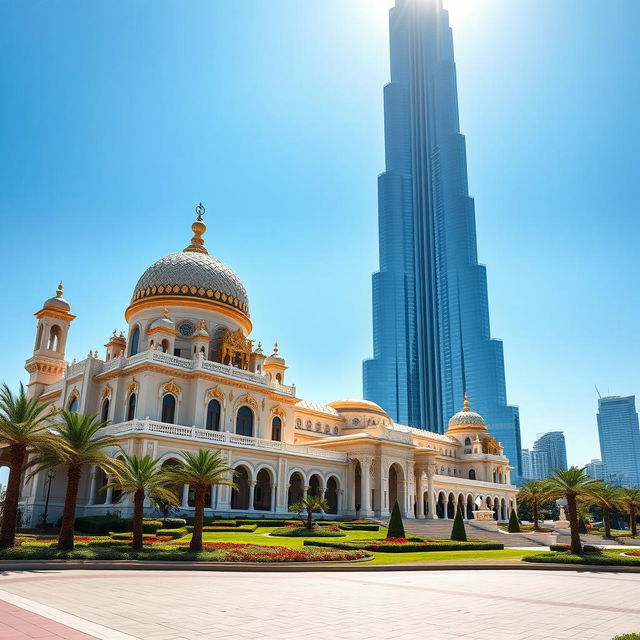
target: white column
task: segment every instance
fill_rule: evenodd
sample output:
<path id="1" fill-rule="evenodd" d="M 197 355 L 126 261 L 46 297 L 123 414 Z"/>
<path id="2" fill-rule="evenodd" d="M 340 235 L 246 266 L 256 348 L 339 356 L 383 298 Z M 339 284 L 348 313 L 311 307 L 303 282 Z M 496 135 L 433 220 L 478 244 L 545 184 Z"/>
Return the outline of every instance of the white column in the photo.
<path id="1" fill-rule="evenodd" d="M 308 495 L 308 491 L 309 493 L 310 486 L 304 486 L 303 489 L 303 497 L 305 497 L 305 499 Z"/>
<path id="2" fill-rule="evenodd" d="M 372 515 L 371 502 L 370 470 L 372 460 L 372 456 L 362 456 L 360 459 L 362 478 L 361 476 L 361 490 L 362 494 L 361 515 L 366 516 Z"/>
<path id="3" fill-rule="evenodd" d="M 275 513 L 276 509 L 276 502 L 277 492 L 276 494 L 277 485 L 278 484 L 274 483 L 270 485 L 270 511 Z"/>
<path id="4" fill-rule="evenodd" d="M 89 495 L 89 499 L 87 504 L 91 505 L 95 503 L 96 484 L 97 468 L 94 464 L 91 473 L 91 478 Z"/>
<path id="5" fill-rule="evenodd" d="M 434 469 L 431 464 L 427 469 L 427 481 L 428 503 L 428 508 L 429 512 L 428 517 L 430 519 L 437 519 L 436 507 L 433 482 Z"/>
<path id="6" fill-rule="evenodd" d="M 255 490 L 256 482 L 254 481 L 250 481 L 248 482 L 249 490 L 249 503 L 248 507 L 250 511 L 254 511 L 254 504 Z"/>
<path id="7" fill-rule="evenodd" d="M 348 497 L 349 504 L 348 505 L 348 509 L 355 514 L 356 510 L 356 460 L 351 458 L 350 471 L 350 477 Z"/>
<path id="8" fill-rule="evenodd" d="M 113 489 L 110 485 L 106 490 L 106 494 L 105 503 L 107 505 L 109 505 L 113 504 Z"/>
<path id="9" fill-rule="evenodd" d="M 416 485 L 417 489 L 416 493 L 417 515 L 418 519 L 425 519 L 424 506 L 424 469 L 421 467 L 419 467 L 417 473 Z"/>
<path id="10" fill-rule="evenodd" d="M 185 484 L 186 485 L 183 485 L 182 493 L 181 508 L 188 508 L 189 485 Z"/>
<path id="11" fill-rule="evenodd" d="M 340 488 L 337 492 L 337 515 L 343 515 L 344 490 Z"/>

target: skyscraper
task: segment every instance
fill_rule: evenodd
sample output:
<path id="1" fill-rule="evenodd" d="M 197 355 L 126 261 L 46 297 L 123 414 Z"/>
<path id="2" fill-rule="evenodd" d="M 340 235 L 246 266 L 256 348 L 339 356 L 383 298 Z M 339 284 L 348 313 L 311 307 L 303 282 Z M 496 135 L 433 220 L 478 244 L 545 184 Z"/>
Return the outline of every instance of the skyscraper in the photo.
<path id="1" fill-rule="evenodd" d="M 547 478 L 549 474 L 549 469 L 547 457 L 545 453 L 540 451 L 526 449 L 522 449 L 522 481 L 537 480 L 541 480 Z"/>
<path id="2" fill-rule="evenodd" d="M 501 441 L 515 470 L 511 477 L 517 482 L 520 476 L 521 450 L 518 408 L 507 405 L 502 342 L 491 339 L 490 331 L 485 267 L 477 262 L 474 204 L 468 193 L 465 141 L 459 130 L 456 78 L 452 34 L 441 0 L 397 0 L 390 13 L 391 82 L 384 88 L 386 170 L 378 179 L 380 269 L 373 277 L 373 358 L 364 362 L 364 396 L 380 405 L 398 422 L 442 432 L 449 417 L 458 410 L 466 390 L 474 409 L 485 417 L 491 434 Z"/>
<path id="3" fill-rule="evenodd" d="M 602 461 L 606 468 L 607 476 L 610 482 L 624 486 L 636 487 L 640 485 L 640 433 L 638 415 L 635 406 L 635 396 L 621 397 L 615 395 L 598 399 L 598 409 L 597 420 Z"/>
<path id="4" fill-rule="evenodd" d="M 603 481 L 607 481 L 607 475 L 606 468 L 604 464 L 601 460 L 597 459 L 592 459 L 585 467 L 585 471 L 587 475 L 594 479 Z"/>
<path id="5" fill-rule="evenodd" d="M 533 448 L 534 452 L 538 452 L 544 457 L 547 471 L 546 474 L 552 473 L 556 470 L 564 470 L 568 469 L 565 439 L 563 431 L 554 431 L 541 434 L 539 434 L 537 439 L 534 443 Z"/>

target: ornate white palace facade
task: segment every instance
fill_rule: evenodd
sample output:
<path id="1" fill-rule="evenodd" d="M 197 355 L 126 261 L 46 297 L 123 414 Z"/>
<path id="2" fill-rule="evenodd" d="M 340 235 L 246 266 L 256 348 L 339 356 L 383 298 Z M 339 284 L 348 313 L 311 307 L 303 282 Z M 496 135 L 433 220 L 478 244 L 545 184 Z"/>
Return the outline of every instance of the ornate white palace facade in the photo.
<path id="1" fill-rule="evenodd" d="M 208 253 L 202 238 L 205 228 L 200 205 L 191 244 L 183 251 L 164 257 L 148 268 L 139 280 L 125 314 L 129 333 L 110 336 L 103 359 L 95 351 L 82 361 L 66 364 L 65 353 L 69 330 L 74 317 L 61 289 L 38 312 L 34 352 L 26 363 L 30 394 L 72 410 L 99 415 L 110 424 L 103 429 L 117 435 L 122 449 L 129 453 L 151 453 L 164 464 L 175 464 L 183 450 L 219 449 L 237 473 L 238 490 L 216 487 L 207 496 L 207 514 L 269 516 L 289 514 L 289 504 L 307 492 L 326 497 L 333 515 L 354 517 L 387 516 L 397 499 L 405 518 L 453 518 L 458 504 L 469 519 L 477 507 L 494 509 L 496 519 L 507 519 L 518 489 L 510 484 L 510 466 L 501 446 L 488 433 L 483 418 L 466 406 L 451 419 L 445 435 L 395 424 L 377 404 L 361 400 L 342 400 L 323 405 L 299 399 L 295 385 L 287 384 L 287 365 L 276 344 L 270 356 L 250 339 L 251 325 L 247 292 L 231 269 Z M 49 489 L 49 522 L 58 518 L 63 506 L 65 474 L 58 472 L 51 482 L 44 473 L 25 481 L 21 508 L 25 524 L 35 525 L 42 513 Z M 129 514 L 132 506 L 107 489 L 103 472 L 88 467 L 81 482 L 78 515 L 112 513 Z M 185 485 L 180 513 L 190 513 L 194 496 Z"/>

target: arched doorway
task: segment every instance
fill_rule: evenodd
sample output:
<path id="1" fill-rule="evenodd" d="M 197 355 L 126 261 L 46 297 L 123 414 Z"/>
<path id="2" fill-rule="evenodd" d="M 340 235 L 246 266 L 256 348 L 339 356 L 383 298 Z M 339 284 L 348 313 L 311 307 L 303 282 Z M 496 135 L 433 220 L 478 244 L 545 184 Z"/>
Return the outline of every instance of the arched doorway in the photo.
<path id="1" fill-rule="evenodd" d="M 178 460 L 171 458 L 164 461 L 161 466 L 161 469 L 165 470 L 169 470 L 174 467 L 180 464 Z M 183 485 L 170 487 L 170 489 L 177 497 L 180 505 L 182 501 L 183 490 L 183 486 Z"/>
<path id="2" fill-rule="evenodd" d="M 499 507 L 499 502 L 498 497 L 494 498 L 493 508 L 494 514 L 494 520 L 499 520 L 500 516 L 499 511 L 500 505 Z"/>
<path id="3" fill-rule="evenodd" d="M 451 492 L 448 497 L 447 506 L 447 518 L 452 520 L 455 516 L 455 498 L 454 496 Z"/>
<path id="4" fill-rule="evenodd" d="M 438 499 L 436 507 L 436 512 L 438 519 L 445 519 L 445 514 L 446 498 L 444 492 L 439 492 Z"/>
<path id="5" fill-rule="evenodd" d="M 264 468 L 258 472 L 256 479 L 256 483 L 254 491 L 254 509 L 260 511 L 269 511 L 272 509 L 271 502 L 271 492 L 272 478 L 268 469 Z"/>
<path id="6" fill-rule="evenodd" d="M 334 514 L 338 514 L 338 483 L 335 477 L 331 476 L 328 480 L 325 494 L 325 498 L 329 506 L 327 513 Z"/>
<path id="7" fill-rule="evenodd" d="M 245 466 L 241 465 L 235 468 L 236 475 L 235 473 L 234 480 L 237 487 L 232 490 L 231 499 L 231 509 L 240 510 L 248 510 L 249 506 L 249 471 Z"/>
<path id="8" fill-rule="evenodd" d="M 460 511 L 462 515 L 463 518 L 465 518 L 465 503 L 464 496 L 463 494 L 459 494 L 457 500 L 456 511 Z"/>
<path id="9" fill-rule="evenodd" d="M 505 521 L 507 520 L 506 511 L 507 513 L 506 502 L 504 498 L 503 497 L 501 500 L 501 520 Z"/>
<path id="10" fill-rule="evenodd" d="M 388 478 L 388 492 L 389 500 L 388 507 L 390 511 L 392 510 L 396 501 L 397 501 L 401 512 L 404 516 L 404 508 L 405 498 L 402 483 L 404 479 L 404 474 L 402 469 L 399 464 L 394 463 L 389 467 Z"/>
<path id="11" fill-rule="evenodd" d="M 304 482 L 302 477 L 299 472 L 294 472 L 290 477 L 289 483 L 288 494 L 288 504 L 289 506 L 293 504 L 302 498 L 304 494 Z"/>
<path id="12" fill-rule="evenodd" d="M 473 519 L 473 500 L 471 495 L 467 495 L 466 506 L 466 518 L 470 520 L 471 519 Z"/>
<path id="13" fill-rule="evenodd" d="M 317 474 L 313 474 L 309 480 L 309 487 L 308 494 L 314 497 L 319 498 L 321 497 L 321 484 L 322 486 L 321 478 Z"/>

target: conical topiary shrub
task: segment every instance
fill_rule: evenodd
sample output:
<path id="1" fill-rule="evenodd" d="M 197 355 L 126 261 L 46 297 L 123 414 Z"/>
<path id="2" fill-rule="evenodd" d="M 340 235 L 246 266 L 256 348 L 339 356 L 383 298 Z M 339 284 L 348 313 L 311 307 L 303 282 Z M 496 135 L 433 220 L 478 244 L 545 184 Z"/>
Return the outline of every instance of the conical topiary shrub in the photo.
<path id="1" fill-rule="evenodd" d="M 396 499 L 392 511 L 388 527 L 387 538 L 405 538 L 406 536 L 398 503 Z"/>
<path id="2" fill-rule="evenodd" d="M 511 512 L 508 525 L 508 533 L 520 533 L 520 526 L 519 521 L 516 510 L 512 508 Z"/>
<path id="3" fill-rule="evenodd" d="M 463 519 L 462 511 L 459 506 L 454 520 L 450 538 L 453 541 L 467 541 L 467 537 Z"/>

